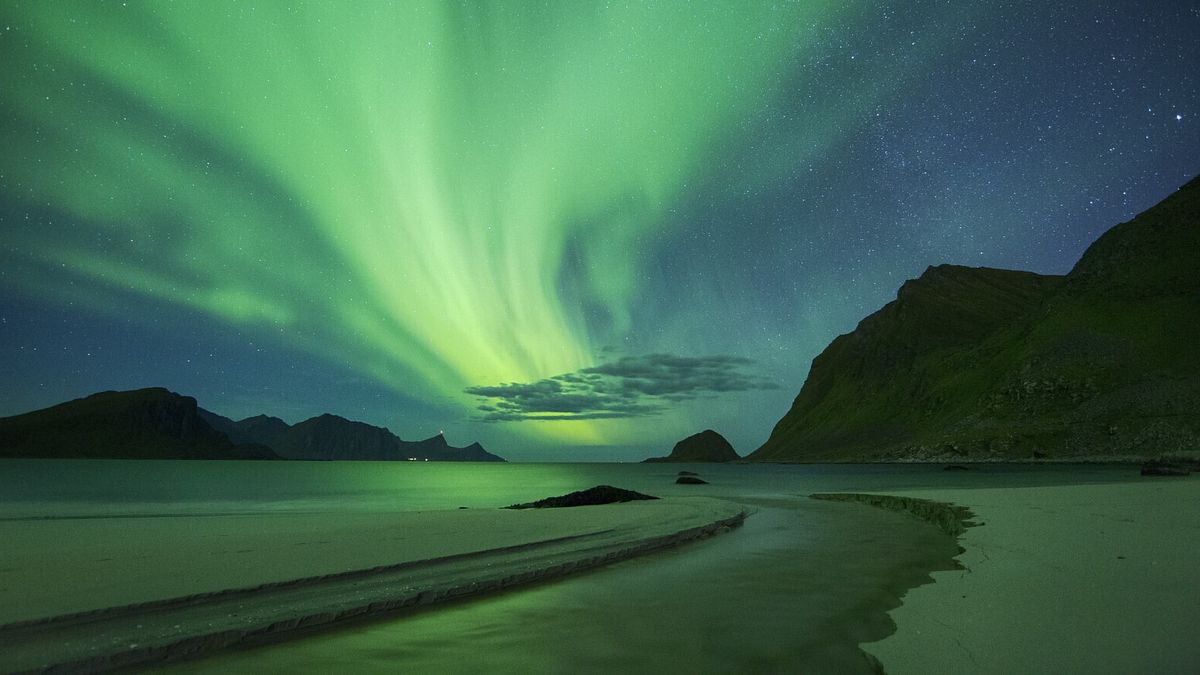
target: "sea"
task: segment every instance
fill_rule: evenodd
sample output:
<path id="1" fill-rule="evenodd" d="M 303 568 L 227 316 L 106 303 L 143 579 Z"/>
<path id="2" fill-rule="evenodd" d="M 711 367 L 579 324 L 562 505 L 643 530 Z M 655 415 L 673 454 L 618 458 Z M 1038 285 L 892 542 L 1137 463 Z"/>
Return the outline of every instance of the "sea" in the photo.
<path id="1" fill-rule="evenodd" d="M 124 518 L 288 512 L 339 513 L 499 507 L 606 484 L 664 497 L 698 495 L 738 501 L 753 511 L 743 526 L 729 533 L 564 579 L 412 613 L 374 619 L 289 640 L 218 653 L 203 659 L 156 666 L 154 672 L 233 673 L 353 672 L 362 673 L 871 673 L 878 668 L 857 645 L 883 638 L 895 629 L 886 612 L 898 605 L 907 589 L 932 581 L 930 571 L 955 569 L 958 544 L 936 529 L 909 516 L 858 505 L 810 500 L 810 493 L 941 488 L 1009 487 L 1118 482 L 1136 479 L 1136 468 L 1105 465 L 976 465 L 968 471 L 944 471 L 942 465 L 755 465 L 448 463 L 426 462 L 260 462 L 109 460 L 7 460 L 0 463 L 0 519 Z M 708 485 L 677 485 L 674 480 L 680 470 L 698 472 Z"/>

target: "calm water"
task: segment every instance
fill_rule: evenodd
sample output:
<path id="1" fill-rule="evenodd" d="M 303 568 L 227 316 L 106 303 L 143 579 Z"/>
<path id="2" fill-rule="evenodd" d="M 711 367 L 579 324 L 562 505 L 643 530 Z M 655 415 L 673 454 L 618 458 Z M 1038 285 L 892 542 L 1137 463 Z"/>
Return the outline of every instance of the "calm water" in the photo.
<path id="1" fill-rule="evenodd" d="M 969 472 L 943 472 L 940 466 L 898 465 L 781 465 L 535 464 L 402 462 L 258 462 L 99 460 L 0 460 L 0 517 L 45 517 L 150 513 L 233 513 L 287 510 L 308 511 L 386 511 L 499 506 L 606 483 L 663 496 L 699 494 L 732 497 L 804 496 L 819 491 L 898 489 L 908 487 L 947 487 L 1044 485 L 1065 482 L 1114 482 L 1135 476 L 1128 467 L 1078 466 L 1053 467 L 997 466 Z M 708 486 L 678 486 L 673 483 L 678 469 L 697 470 L 713 483 Z"/>
<path id="2" fill-rule="evenodd" d="M 704 494 L 743 502 L 757 511 L 740 530 L 699 543 L 557 582 L 415 614 L 357 624 L 346 629 L 176 665 L 174 670 L 196 672 L 413 672 L 426 673 L 870 672 L 856 644 L 884 637 L 892 627 L 885 613 L 906 589 L 926 580 L 929 569 L 946 566 L 957 546 L 932 528 L 904 516 L 864 507 L 806 499 L 811 492 L 846 490 L 866 491 L 912 487 L 986 487 L 1122 481 L 1137 476 L 1128 467 L 991 467 L 965 473 L 918 466 L 682 466 L 678 465 L 239 462 L 37 461 L 14 460 L 0 463 L 0 518 L 46 518 L 280 511 L 377 511 L 500 506 L 606 483 L 662 496 Z M 698 470 L 712 485 L 679 487 L 672 481 L 680 468 Z"/>

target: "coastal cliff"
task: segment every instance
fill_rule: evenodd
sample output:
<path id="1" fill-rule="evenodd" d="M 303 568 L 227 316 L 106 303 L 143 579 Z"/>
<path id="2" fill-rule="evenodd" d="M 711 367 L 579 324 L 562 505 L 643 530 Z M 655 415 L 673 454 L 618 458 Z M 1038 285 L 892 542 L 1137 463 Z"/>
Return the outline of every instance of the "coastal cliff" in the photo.
<path id="1" fill-rule="evenodd" d="M 1200 179 L 1194 179 L 1160 204 L 1101 235 L 1066 277 L 981 268 L 941 265 L 902 285 L 896 300 L 864 319 L 853 332 L 837 337 L 813 362 L 807 379 L 788 413 L 778 422 L 767 442 L 747 458 L 756 461 L 833 461 L 1049 459 L 1129 459 L 1200 449 L 1200 359 L 1194 357 L 1200 334 Z"/>

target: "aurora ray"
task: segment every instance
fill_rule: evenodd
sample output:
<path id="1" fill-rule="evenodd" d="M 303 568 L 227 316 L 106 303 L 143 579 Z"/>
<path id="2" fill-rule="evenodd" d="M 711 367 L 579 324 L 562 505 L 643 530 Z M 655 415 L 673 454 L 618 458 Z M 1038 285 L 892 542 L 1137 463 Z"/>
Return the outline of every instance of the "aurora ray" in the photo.
<path id="1" fill-rule="evenodd" d="M 88 3 L 8 8 L 25 41 L 5 55 L 36 71 L 5 96 L 6 114 L 20 123 L 5 126 L 7 197 L 50 206 L 57 216 L 53 227 L 30 227 L 11 232 L 29 280 L 43 293 L 98 304 L 105 295 L 130 293 L 189 306 L 223 321 L 285 331 L 307 348 L 399 389 L 459 398 L 474 383 L 530 380 L 597 364 L 596 348 L 627 332 L 642 250 L 660 236 L 662 213 L 700 162 L 717 130 L 739 119 L 772 83 L 771 68 L 792 45 L 784 25 L 822 20 L 822 4 L 782 9 L 720 5 L 684 11 L 679 6 L 475 5 L 427 2 L 354 6 L 216 3 L 116 5 Z M 579 309 L 600 309 L 605 329 L 598 334 Z M 581 252 L 581 264 L 568 269 L 561 263 L 566 250 Z M 591 425 L 578 424 L 572 433 L 588 436 Z"/>
<path id="2" fill-rule="evenodd" d="M 275 394 L 237 404 L 221 400 L 227 381 L 319 390 L 305 415 L 333 410 L 420 436 L 448 426 L 465 441 L 500 439 L 518 446 L 662 446 L 705 426 L 727 426 L 735 446 L 746 451 L 763 441 L 820 349 L 931 264 L 950 262 L 1063 273 L 1105 225 L 1127 219 L 1191 176 L 1197 147 L 1194 7 L 1174 0 L 1145 11 L 1087 3 L 795 2 L 201 2 L 9 2 L 0 5 L 0 366 L 14 375 L 0 389 L 9 414 L 109 387 L 127 370 L 124 387 L 166 385 L 189 361 L 161 350 L 143 364 L 140 352 L 163 338 L 186 340 L 231 374 L 179 377 L 176 386 L 226 413 L 280 413 Z M 522 421 L 481 425 L 476 391 L 500 392 L 647 355 L 745 358 L 743 375 L 779 386 L 634 405 L 655 414 L 601 420 L 602 410 L 543 419 L 537 409 L 505 414 Z M 95 343 L 122 350 L 98 369 L 87 361 Z M 279 369 L 313 373 L 308 379 L 277 376 Z M 65 356 L 50 358 L 47 345 L 62 341 Z M 1128 26 L 1114 43 L 1108 25 Z"/>

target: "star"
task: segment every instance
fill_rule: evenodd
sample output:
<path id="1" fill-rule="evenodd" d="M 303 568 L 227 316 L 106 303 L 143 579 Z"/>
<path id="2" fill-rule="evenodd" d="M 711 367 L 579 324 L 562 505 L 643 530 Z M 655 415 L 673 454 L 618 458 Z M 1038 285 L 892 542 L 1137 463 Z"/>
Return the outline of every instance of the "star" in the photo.
<path id="1" fill-rule="evenodd" d="M 70 9 L 0 0 L 0 40 L 6 79 L 0 99 L 0 417 L 130 383 L 167 384 L 225 415 L 339 413 L 413 437 L 445 426 L 513 459 L 584 459 L 570 439 L 586 439 L 590 459 L 638 459 L 673 443 L 703 419 L 742 449 L 761 444 L 801 386 L 814 357 L 931 264 L 958 263 L 1064 274 L 1101 229 L 1132 218 L 1195 174 L 1200 135 L 1161 126 L 1200 109 L 1200 90 L 1194 86 L 1196 0 L 1093 4 L 1032 3 L 1021 13 L 983 3 L 964 15 L 937 2 L 893 3 L 869 16 L 824 3 L 718 3 L 562 8 L 428 11 L 422 3 L 380 3 L 369 12 L 305 0 L 322 11 L 230 12 L 218 3 L 107 3 L 79 3 Z M 650 353 L 693 359 L 723 353 L 760 361 L 781 388 L 683 402 L 648 417 L 479 422 L 466 388 L 525 382 Z M 145 25 L 167 27 L 153 36 L 181 58 L 142 63 L 136 58 Z M 251 396 L 228 395 L 230 372 Z M 667 28 L 683 30 L 679 41 L 655 38 Z"/>

